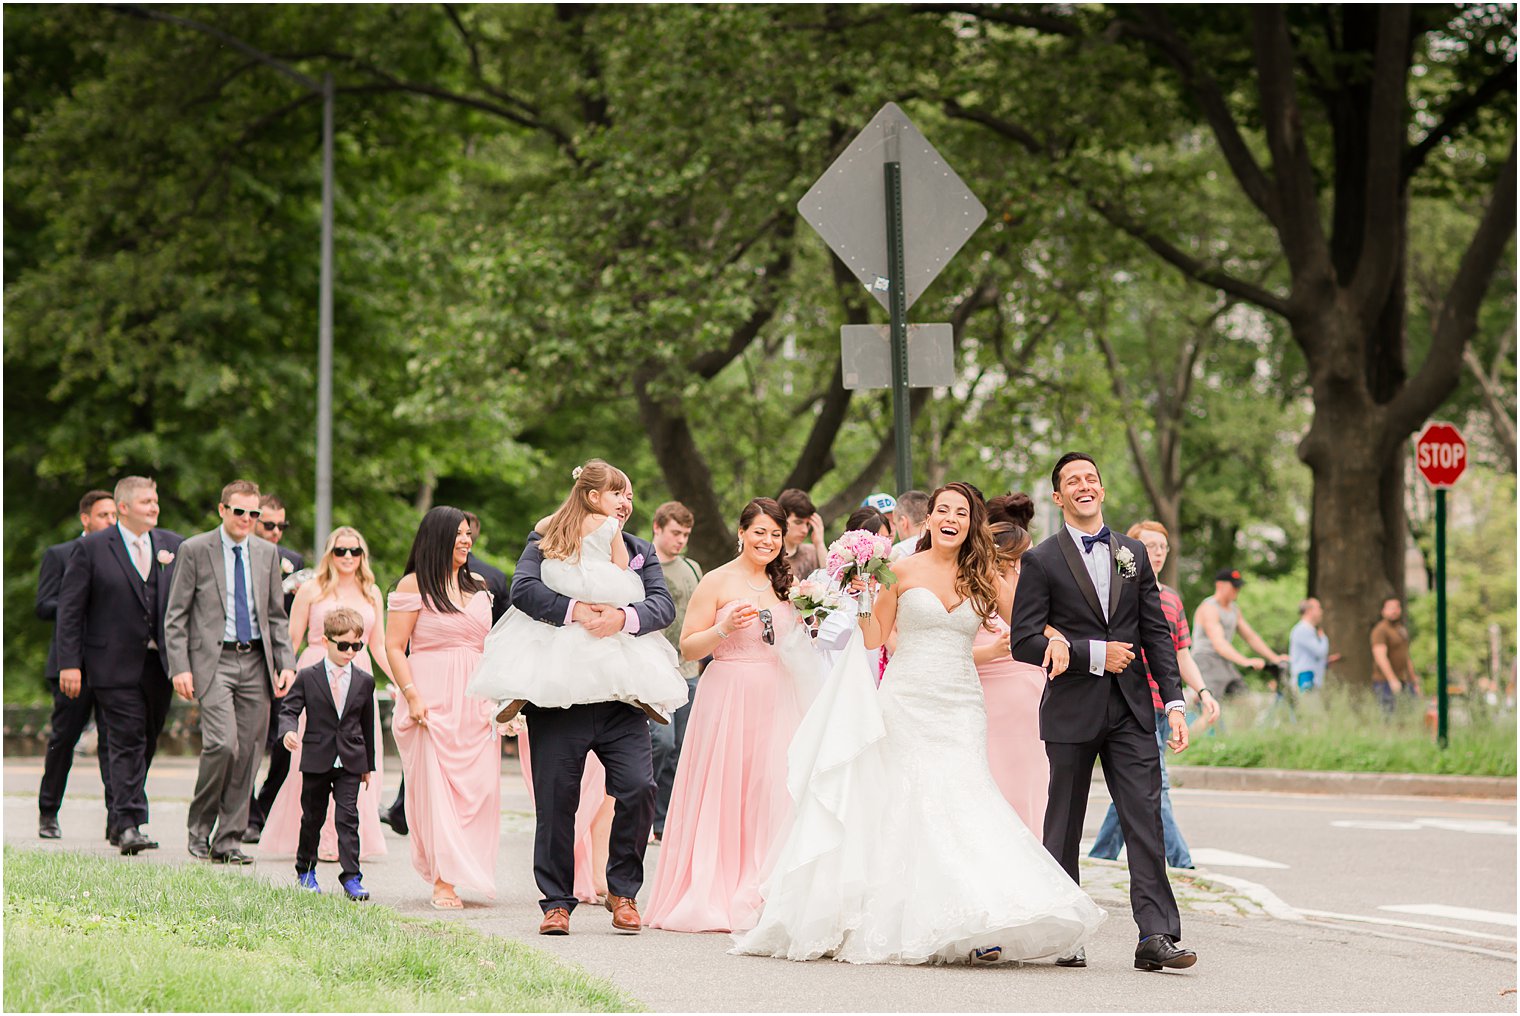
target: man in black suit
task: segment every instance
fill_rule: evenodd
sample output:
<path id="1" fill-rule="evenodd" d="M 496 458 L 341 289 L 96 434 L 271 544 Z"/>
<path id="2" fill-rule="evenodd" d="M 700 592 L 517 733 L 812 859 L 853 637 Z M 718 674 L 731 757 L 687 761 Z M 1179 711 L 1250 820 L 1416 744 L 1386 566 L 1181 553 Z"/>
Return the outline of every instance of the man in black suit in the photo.
<path id="1" fill-rule="evenodd" d="M 61 838 L 58 815 L 74 757 L 74 751 L 95 710 L 95 697 L 88 685 L 81 686 L 77 696 L 67 696 L 60 689 L 56 625 L 46 662 L 46 675 L 54 703 L 39 795 L 39 837 L 50 839 Z M 117 520 L 115 500 L 110 492 L 98 489 L 87 492 L 79 502 L 80 537 L 46 548 L 41 564 L 35 610 L 41 620 L 56 622 L 59 594 L 69 558 L 83 537 L 114 526 Z M 108 734 L 97 724 L 97 755 L 109 816 L 112 796 L 107 763 Z M 116 838 L 108 823 L 107 836 L 108 842 Z"/>
<path id="2" fill-rule="evenodd" d="M 269 810 L 288 775 L 291 755 L 276 735 L 281 698 L 274 696 L 271 700 L 271 714 L 266 746 L 269 764 L 262 789 L 255 790 L 250 801 L 248 825 L 241 841 L 248 844 L 258 843 Z M 305 567 L 302 555 L 281 545 L 288 526 L 286 506 L 278 496 L 270 493 L 260 495 L 260 509 L 262 513 L 253 534 L 275 545 L 279 556 L 286 613 L 290 612 L 297 586 L 291 577 Z M 292 639 L 299 640 L 305 633 L 292 633 Z"/>
<path id="3" fill-rule="evenodd" d="M 367 900 L 370 896 L 361 883 L 358 794 L 361 784 L 367 784 L 375 768 L 377 736 L 373 704 L 375 685 L 372 675 L 351 663 L 363 646 L 364 620 L 355 609 L 339 606 L 328 613 L 323 627 L 327 646 L 326 659 L 299 671 L 282 701 L 278 727 L 286 752 L 302 747 L 302 816 L 296 856 L 297 884 L 310 891 L 320 892 L 315 875 L 320 832 L 326 818 L 329 798 L 334 804 L 340 866 L 340 884 L 350 900 Z M 307 717 L 304 735 L 296 733 L 303 709 Z"/>
<path id="4" fill-rule="evenodd" d="M 1053 498 L 1062 511 L 1063 526 L 1023 557 L 1011 625 L 1012 656 L 1021 661 L 1043 666 L 1052 647 L 1044 632 L 1048 624 L 1064 636 L 1070 665 L 1047 683 L 1040 709 L 1040 727 L 1050 764 L 1050 787 L 1043 843 L 1072 878 L 1079 881 L 1079 846 L 1094 761 L 1099 757 L 1128 845 L 1132 910 L 1141 935 L 1134 962 L 1137 969 L 1185 968 L 1197 962 L 1195 953 L 1179 948 L 1180 916 L 1166 873 L 1160 808 L 1161 776 L 1155 738 L 1155 711 L 1140 653 L 1142 649 L 1164 700 L 1174 753 L 1188 746 L 1176 654 L 1144 544 L 1108 530 L 1101 517 L 1104 492 L 1096 463 L 1084 453 L 1068 453 L 1059 460 L 1052 474 Z M 1056 960 L 1062 966 L 1086 966 L 1082 950 Z"/>
<path id="5" fill-rule="evenodd" d="M 155 528 L 160 510 L 155 482 L 147 477 L 129 476 L 118 482 L 114 491 L 118 524 L 82 538 L 70 559 L 59 596 L 57 638 L 60 687 L 65 695 L 77 698 L 87 680 L 96 700 L 97 720 L 107 744 L 107 767 L 111 798 L 107 832 L 116 834 L 121 853 L 131 855 L 158 846 L 138 829 L 149 820 L 145 779 L 172 702 L 172 688 L 162 650 L 165 645 L 165 617 L 180 535 Z"/>
<path id="6" fill-rule="evenodd" d="M 606 771 L 606 792 L 616 800 L 608 854 L 608 908 L 613 911 L 613 927 L 623 931 L 640 931 L 641 923 L 634 901 L 644 879 L 644 856 L 652 826 L 656 793 L 648 722 L 644 711 L 627 703 L 610 701 L 547 709 L 523 708 L 533 748 L 532 774 L 537 819 L 534 856 L 534 875 L 543 897 L 539 903 L 545 915 L 539 934 L 566 934 L 576 901 L 574 890 L 574 825 L 586 755 L 594 750 Z M 579 622 L 596 638 L 622 632 L 655 637 L 674 619 L 675 608 L 653 545 L 623 530 L 631 569 L 642 579 L 646 599 L 622 608 L 573 601 L 549 588 L 541 579 L 543 557 L 538 546 L 539 534 L 531 532 L 510 584 L 511 605 L 540 621 L 558 626 Z M 631 511 L 631 493 L 618 513 L 625 522 Z"/>

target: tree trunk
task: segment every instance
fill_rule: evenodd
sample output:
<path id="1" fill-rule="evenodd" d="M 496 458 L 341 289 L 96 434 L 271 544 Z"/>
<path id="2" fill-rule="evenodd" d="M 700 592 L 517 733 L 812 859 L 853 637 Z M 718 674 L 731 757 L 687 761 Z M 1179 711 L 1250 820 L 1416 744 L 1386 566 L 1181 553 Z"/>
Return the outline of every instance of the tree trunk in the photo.
<path id="1" fill-rule="evenodd" d="M 695 520 L 687 553 L 707 570 L 727 562 L 734 556 L 736 521 L 724 517 L 710 470 L 696 443 L 688 421 L 678 405 L 671 406 L 656 397 L 648 388 L 652 378 L 640 375 L 634 385 L 641 419 L 653 453 L 673 497 L 692 510 Z"/>

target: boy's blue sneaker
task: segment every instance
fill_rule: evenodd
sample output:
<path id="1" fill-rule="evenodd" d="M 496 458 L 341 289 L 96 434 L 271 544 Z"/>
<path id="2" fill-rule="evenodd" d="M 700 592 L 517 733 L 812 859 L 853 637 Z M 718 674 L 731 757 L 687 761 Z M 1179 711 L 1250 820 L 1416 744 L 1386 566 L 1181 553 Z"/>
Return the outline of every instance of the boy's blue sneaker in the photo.
<path id="1" fill-rule="evenodd" d="M 355 876 L 342 882 L 342 888 L 350 900 L 359 901 L 369 900 L 370 896 L 369 892 L 365 889 L 359 876 Z"/>
<path id="2" fill-rule="evenodd" d="M 298 886 L 303 889 L 313 893 L 321 893 L 314 871 L 309 871 L 298 874 Z"/>

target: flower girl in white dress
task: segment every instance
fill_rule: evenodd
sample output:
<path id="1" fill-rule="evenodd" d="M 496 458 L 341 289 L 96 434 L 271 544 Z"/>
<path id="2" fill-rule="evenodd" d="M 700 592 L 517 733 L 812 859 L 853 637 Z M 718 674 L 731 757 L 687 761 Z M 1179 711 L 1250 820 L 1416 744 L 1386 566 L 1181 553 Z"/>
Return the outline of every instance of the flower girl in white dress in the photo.
<path id="1" fill-rule="evenodd" d="M 655 722 L 668 723 L 673 712 L 687 702 L 688 690 L 673 649 L 664 637 L 637 637 L 624 631 L 604 637 L 593 636 L 580 624 L 553 625 L 511 607 L 492 628 L 467 694 L 500 703 L 497 722 L 508 723 L 527 702 L 541 709 L 620 700 L 639 707 Z M 627 475 L 598 459 L 574 470 L 573 488 L 558 510 L 535 527 L 543 560 L 541 579 L 551 590 L 576 601 L 622 607 L 645 599 L 643 579 L 630 568 L 628 549 L 622 537 L 618 511 L 631 495 Z"/>

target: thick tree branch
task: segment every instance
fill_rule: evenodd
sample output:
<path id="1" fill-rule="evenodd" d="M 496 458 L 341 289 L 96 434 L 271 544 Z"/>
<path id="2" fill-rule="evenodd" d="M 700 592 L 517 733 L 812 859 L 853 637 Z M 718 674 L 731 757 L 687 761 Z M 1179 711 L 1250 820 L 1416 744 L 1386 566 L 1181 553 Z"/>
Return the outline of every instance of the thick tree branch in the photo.
<path id="1" fill-rule="evenodd" d="M 1106 328 L 1100 326 L 1094 329 L 1100 347 L 1108 364 L 1111 388 L 1124 416 L 1126 439 L 1135 465 L 1151 504 L 1159 506 L 1162 502 L 1162 492 L 1142 442 L 1140 434 L 1133 421 L 1135 414 L 1130 411 L 1130 397 L 1124 377 L 1122 365 L 1112 342 L 1106 334 Z"/>
<path id="2" fill-rule="evenodd" d="M 1197 100 L 1236 179 L 1249 200 L 1275 225 L 1278 217 L 1271 182 L 1246 143 L 1217 83 L 1207 69 L 1201 66 L 1187 45 L 1176 33 L 1163 6 L 1139 7 L 1135 14 L 1144 24 L 1121 23 L 1126 31 L 1154 44 L 1178 70 L 1184 84 Z"/>
<path id="3" fill-rule="evenodd" d="M 1295 282 L 1295 299 L 1301 299 L 1299 280 L 1310 276 L 1317 282 L 1333 279 L 1328 246 L 1320 217 L 1314 171 L 1305 136 L 1293 78 L 1293 50 L 1283 9 L 1274 4 L 1252 7 L 1254 48 L 1259 84 L 1261 112 L 1273 163 L 1272 170 L 1279 212 L 1277 229 Z M 1322 300 L 1331 296 L 1318 285 L 1311 287 Z"/>
<path id="4" fill-rule="evenodd" d="M 1388 291 L 1401 262 L 1406 215 L 1396 213 L 1404 201 L 1403 159 L 1408 105 L 1405 92 L 1410 58 L 1410 6 L 1385 3 L 1379 15 L 1369 107 L 1360 252 L 1353 277 L 1347 282 L 1350 301 L 1370 325 L 1388 304 Z"/>
<path id="5" fill-rule="evenodd" d="M 1516 88 L 1516 63 L 1510 60 L 1492 73 L 1473 91 L 1453 99 L 1448 105 L 1440 122 L 1404 155 L 1403 173 L 1406 180 L 1420 169 L 1433 151 L 1442 143 L 1456 136 L 1484 108 L 1503 93 L 1515 94 Z"/>
<path id="6" fill-rule="evenodd" d="M 322 87 L 321 82 L 232 35 L 205 23 L 131 4 L 109 4 L 107 8 L 129 16 L 188 29 L 206 35 L 254 60 L 279 72 L 309 90 L 320 92 Z"/>
<path id="7" fill-rule="evenodd" d="M 766 266 L 767 287 L 749 316 L 733 330 L 723 348 L 699 354 L 688 363 L 687 370 L 706 380 L 712 379 L 739 356 L 754 340 L 762 329 L 774 316 L 779 300 L 779 283 L 789 270 L 793 259 L 789 245 Z"/>
<path id="8" fill-rule="evenodd" d="M 1030 130 L 1020 125 L 1004 120 L 982 110 L 968 109 L 952 98 L 943 102 L 943 109 L 947 116 L 980 124 L 1007 139 L 1014 141 L 1032 155 L 1050 155 L 1050 150 Z"/>
<path id="9" fill-rule="evenodd" d="M 1089 205 L 1109 222 L 1143 243 L 1156 254 L 1191 278 L 1269 311 L 1288 317 L 1290 312 L 1289 301 L 1261 287 L 1194 259 L 1154 232 L 1102 199 L 1089 197 Z"/>
<path id="10" fill-rule="evenodd" d="M 1393 424 L 1387 431 L 1392 441 L 1401 441 L 1434 411 L 1455 387 L 1462 367 L 1463 351 L 1476 328 L 1478 308 L 1516 229 L 1516 150 L 1514 142 L 1494 184 L 1487 207 L 1435 317 L 1430 348 L 1418 373 L 1411 379 L 1387 407 Z"/>

